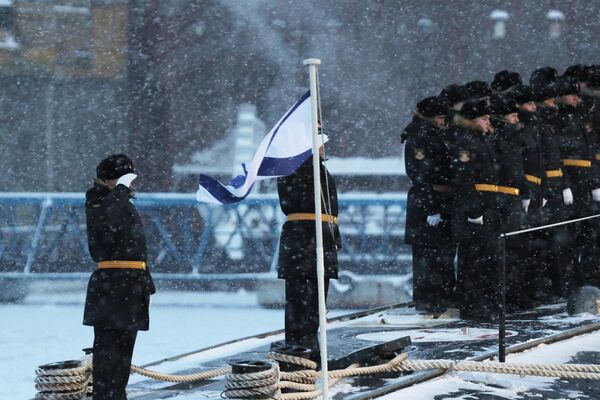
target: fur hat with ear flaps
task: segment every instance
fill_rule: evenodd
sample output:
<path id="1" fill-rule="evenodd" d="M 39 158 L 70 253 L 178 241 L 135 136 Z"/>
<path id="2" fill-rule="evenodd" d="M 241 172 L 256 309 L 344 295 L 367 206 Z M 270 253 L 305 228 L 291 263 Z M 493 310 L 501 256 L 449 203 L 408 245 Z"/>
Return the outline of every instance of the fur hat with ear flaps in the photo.
<path id="1" fill-rule="evenodd" d="M 447 115 L 448 111 L 448 103 L 443 99 L 439 96 L 431 96 L 423 99 L 417 104 L 416 111 L 420 114 L 425 117 L 430 118 L 437 116 L 443 116 Z"/>
<path id="2" fill-rule="evenodd" d="M 530 77 L 529 82 L 532 87 L 543 86 L 555 82 L 558 76 L 557 70 L 551 67 L 544 67 L 534 70 Z"/>
<path id="3" fill-rule="evenodd" d="M 470 98 L 474 99 L 478 99 L 483 97 L 487 97 L 491 96 L 492 92 L 490 87 L 487 82 L 481 81 L 471 81 L 464 85 L 468 92 Z"/>
<path id="4" fill-rule="evenodd" d="M 509 94 L 510 97 L 514 99 L 517 104 L 524 104 L 533 101 L 535 101 L 535 97 L 533 89 L 529 86 L 525 85 L 519 85 L 513 88 Z"/>
<path id="5" fill-rule="evenodd" d="M 497 92 L 503 92 L 517 85 L 522 84 L 520 73 L 504 70 L 499 72 L 495 75 L 494 79 L 491 84 L 492 89 Z"/>
<path id="6" fill-rule="evenodd" d="M 97 178 L 101 180 L 110 180 L 117 179 L 126 174 L 134 172 L 133 164 L 130 158 L 124 154 L 114 154 L 102 160 L 97 166 L 96 171 Z"/>
<path id="7" fill-rule="evenodd" d="M 491 101 L 490 110 L 491 108 L 491 114 L 497 116 L 503 116 L 514 113 L 517 113 L 519 109 L 517 103 L 511 97 L 500 95 L 495 95 L 497 96 L 492 96 Z"/>
<path id="8" fill-rule="evenodd" d="M 455 84 L 452 84 L 447 86 L 441 91 L 439 96 L 448 102 L 449 106 L 452 106 L 458 103 L 465 102 L 470 96 L 468 90 L 463 86 Z"/>
<path id="9" fill-rule="evenodd" d="M 489 115 L 491 114 L 491 112 L 488 101 L 484 99 L 479 100 L 470 100 L 465 103 L 459 112 L 459 115 L 468 120 L 472 120 L 482 116 Z"/>

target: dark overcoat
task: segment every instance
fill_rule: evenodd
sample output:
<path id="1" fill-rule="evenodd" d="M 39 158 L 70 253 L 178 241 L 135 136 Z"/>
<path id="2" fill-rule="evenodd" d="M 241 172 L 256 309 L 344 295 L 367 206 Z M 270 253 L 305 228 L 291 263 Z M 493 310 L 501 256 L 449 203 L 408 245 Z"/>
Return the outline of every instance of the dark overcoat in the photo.
<path id="1" fill-rule="evenodd" d="M 97 184 L 86 193 L 86 215 L 89 250 L 94 262 L 115 260 L 140 261 L 147 262 L 147 252 L 145 234 L 141 219 L 135 207 L 130 201 L 130 190 L 124 185 L 118 185 L 112 190 L 105 186 Z M 148 308 L 150 295 L 156 291 L 149 269 L 96 269 L 90 277 L 87 290 L 83 324 L 92 326 L 123 330 L 148 330 L 149 326 Z"/>
<path id="2" fill-rule="evenodd" d="M 498 185 L 497 162 L 497 154 L 489 135 L 464 127 L 456 126 L 453 130 L 454 143 L 451 150 L 451 168 L 453 184 L 455 188 L 453 199 L 453 214 L 452 221 L 453 237 L 459 242 L 487 242 L 496 239 L 500 229 L 499 194 L 494 192 L 477 191 L 475 185 L 480 184 Z M 483 216 L 483 225 L 468 222 L 468 218 L 475 219 Z"/>
<path id="3" fill-rule="evenodd" d="M 314 220 L 300 220 L 296 221 L 286 221 L 282 228 L 280 241 L 278 265 L 278 276 L 283 279 L 290 278 L 301 278 L 316 279 L 316 236 Z M 277 185 L 281 209 L 285 215 L 297 213 L 314 213 L 313 158 L 309 157 L 294 173 L 288 176 L 278 178 Z M 338 224 L 324 222 L 322 224 L 325 274 L 325 278 L 337 278 L 338 272 L 338 265 L 337 252 L 341 247 Z M 338 200 L 335 182 L 322 162 L 320 168 L 320 178 L 322 191 L 321 202 L 322 213 L 338 217 Z"/>
<path id="4" fill-rule="evenodd" d="M 592 162 L 595 157 L 595 141 L 591 129 L 586 129 L 585 122 L 585 117 L 583 107 L 575 107 L 560 105 L 557 119 L 559 144 L 563 163 L 563 169 L 568 177 L 574 198 L 574 209 L 570 217 L 582 217 L 590 214 L 592 205 L 591 192 L 593 189 L 600 188 L 600 172 L 597 164 Z M 565 160 L 584 160 L 590 163 L 589 167 L 571 166 L 565 165 Z"/>
<path id="5" fill-rule="evenodd" d="M 496 152 L 497 160 L 496 168 L 498 176 L 498 185 L 520 189 L 517 196 L 506 194 L 499 195 L 499 204 L 501 215 L 501 224 L 500 228 L 502 232 L 512 232 L 526 227 L 527 221 L 525 212 L 522 206 L 522 199 L 531 199 L 529 187 L 525 178 L 525 174 L 523 158 L 523 140 L 520 130 L 520 126 L 516 124 L 509 124 L 503 121 L 495 120 L 493 124 L 494 128 L 493 140 Z"/>
<path id="6" fill-rule="evenodd" d="M 443 131 L 425 119 L 415 116 L 411 122 L 405 129 L 403 136 L 406 140 L 405 149 L 405 162 L 406 172 L 411 181 L 411 185 L 407 198 L 407 209 L 405 231 L 405 242 L 409 244 L 425 246 L 429 244 L 433 247 L 437 244 L 446 243 L 451 240 L 450 206 L 452 198 L 452 188 L 450 184 L 450 154 L 448 145 L 444 141 Z M 427 222 L 427 216 L 441 214 L 442 220 L 437 226 L 430 226 Z"/>

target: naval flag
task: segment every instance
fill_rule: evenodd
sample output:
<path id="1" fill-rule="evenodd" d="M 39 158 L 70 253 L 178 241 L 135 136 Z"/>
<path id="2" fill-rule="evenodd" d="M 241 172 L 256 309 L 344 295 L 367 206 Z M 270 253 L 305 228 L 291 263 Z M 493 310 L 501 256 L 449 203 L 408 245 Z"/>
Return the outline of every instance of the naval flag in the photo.
<path id="1" fill-rule="evenodd" d="M 228 204 L 241 201 L 249 195 L 255 181 L 269 178 L 290 175 L 312 154 L 312 125 L 310 91 L 304 94 L 276 124 L 261 142 L 251 162 L 247 165 L 243 165 L 245 174 L 233 178 L 228 185 L 223 185 L 215 179 L 201 174 L 199 180 L 199 188 L 196 194 L 196 199 L 200 202 L 219 204 Z"/>

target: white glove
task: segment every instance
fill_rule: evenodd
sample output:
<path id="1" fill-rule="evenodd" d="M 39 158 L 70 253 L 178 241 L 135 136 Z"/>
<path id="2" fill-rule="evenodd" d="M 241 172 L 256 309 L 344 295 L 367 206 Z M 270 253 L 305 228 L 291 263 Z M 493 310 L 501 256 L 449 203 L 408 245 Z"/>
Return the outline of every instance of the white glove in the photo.
<path id="1" fill-rule="evenodd" d="M 593 201 L 597 201 L 596 202 L 600 201 L 600 188 L 595 188 L 597 189 L 593 189 L 591 193 L 592 195 Z"/>
<path id="2" fill-rule="evenodd" d="M 522 205 L 526 213 L 528 210 L 528 208 L 530 204 L 531 200 L 529 199 L 523 199 L 522 201 Z"/>
<path id="3" fill-rule="evenodd" d="M 547 204 L 548 200 L 546 198 L 542 198 L 542 208 Z"/>
<path id="4" fill-rule="evenodd" d="M 570 188 L 567 188 L 562 191 L 563 196 L 563 201 L 565 205 L 569 205 L 573 204 L 573 196 L 572 192 Z"/>
<path id="5" fill-rule="evenodd" d="M 474 219 L 470 218 L 468 218 L 468 222 L 471 223 L 482 225 L 483 225 L 483 216 L 481 216 L 479 217 Z"/>
<path id="6" fill-rule="evenodd" d="M 436 226 L 442 221 L 441 214 L 437 213 L 437 214 L 430 215 L 427 217 L 427 221 L 428 225 L 432 226 Z"/>
<path id="7" fill-rule="evenodd" d="M 133 173 L 129 173 L 120 177 L 117 181 L 116 185 L 122 184 L 129 188 L 133 180 L 137 178 L 137 175 Z"/>

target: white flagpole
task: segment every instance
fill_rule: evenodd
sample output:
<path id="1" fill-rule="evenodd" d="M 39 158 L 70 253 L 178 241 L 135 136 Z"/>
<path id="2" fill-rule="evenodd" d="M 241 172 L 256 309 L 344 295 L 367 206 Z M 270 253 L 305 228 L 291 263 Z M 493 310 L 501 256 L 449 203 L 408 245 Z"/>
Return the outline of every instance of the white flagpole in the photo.
<path id="1" fill-rule="evenodd" d="M 321 204 L 320 165 L 319 149 L 323 143 L 318 136 L 318 94 L 316 69 L 321 63 L 320 59 L 309 58 L 304 60 L 304 64 L 309 66 L 310 85 L 312 120 L 314 188 L 316 243 L 318 296 L 319 314 L 319 343 L 321 362 L 322 399 L 326 400 L 329 399 L 328 388 L 328 362 L 326 320 L 326 309 L 324 275 L 325 274 L 324 261 Z"/>

